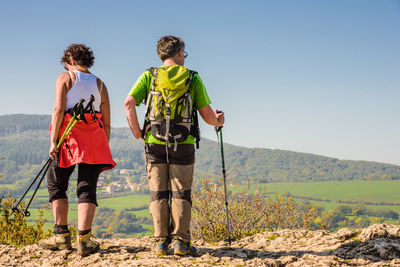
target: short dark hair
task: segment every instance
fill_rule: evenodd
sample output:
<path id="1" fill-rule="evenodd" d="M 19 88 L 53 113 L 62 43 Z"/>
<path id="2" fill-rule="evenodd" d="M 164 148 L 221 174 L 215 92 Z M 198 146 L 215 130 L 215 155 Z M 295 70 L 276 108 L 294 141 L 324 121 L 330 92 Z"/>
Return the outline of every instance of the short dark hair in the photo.
<path id="1" fill-rule="evenodd" d="M 94 58 L 93 52 L 91 48 L 83 44 L 71 44 L 64 52 L 64 53 L 61 59 L 61 64 L 66 64 L 64 63 L 70 64 L 70 57 L 72 57 L 78 65 L 83 66 L 89 68 L 93 66 L 95 57 Z"/>
<path id="2" fill-rule="evenodd" d="M 185 47 L 185 45 L 182 39 L 178 37 L 172 36 L 163 36 L 158 40 L 157 47 L 157 53 L 162 61 L 163 61 L 168 58 L 170 58 L 176 55 L 180 49 Z"/>

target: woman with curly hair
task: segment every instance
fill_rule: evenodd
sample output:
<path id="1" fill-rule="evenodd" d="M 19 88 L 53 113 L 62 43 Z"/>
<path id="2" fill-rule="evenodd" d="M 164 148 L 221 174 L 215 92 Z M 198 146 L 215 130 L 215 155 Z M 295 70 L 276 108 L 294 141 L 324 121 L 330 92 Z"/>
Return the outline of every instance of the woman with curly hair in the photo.
<path id="1" fill-rule="evenodd" d="M 55 223 L 54 235 L 47 239 L 43 239 L 39 243 L 42 247 L 50 249 L 71 249 L 71 234 L 68 228 L 68 201 L 66 192 L 68 188 L 68 180 L 74 169 L 75 165 L 78 165 L 77 195 L 78 199 L 78 254 L 83 256 L 98 251 L 100 246 L 98 242 L 92 237 L 91 228 L 97 204 L 96 195 L 96 188 L 99 175 L 102 171 L 110 169 L 116 166 L 113 160 L 108 143 L 110 136 L 110 106 L 107 88 L 103 82 L 88 70 L 94 63 L 93 51 L 84 44 L 71 44 L 64 52 L 61 62 L 67 71 L 60 74 L 57 79 L 55 103 L 52 115 L 52 121 L 50 129 L 50 144 L 49 155 L 53 159 L 47 174 L 47 183 L 49 198 L 53 212 Z M 89 110 L 84 110 L 84 115 L 72 129 L 58 151 L 57 144 L 60 139 L 73 115 L 74 107 L 81 99 L 85 100 L 83 107 L 87 105 L 93 94 L 94 100 Z"/>

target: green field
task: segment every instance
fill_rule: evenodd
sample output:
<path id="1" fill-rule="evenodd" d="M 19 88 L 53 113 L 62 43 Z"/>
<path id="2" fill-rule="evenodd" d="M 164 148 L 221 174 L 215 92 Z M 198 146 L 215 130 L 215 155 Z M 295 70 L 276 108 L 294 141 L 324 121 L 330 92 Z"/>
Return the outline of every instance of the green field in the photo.
<path id="1" fill-rule="evenodd" d="M 15 184 L 1 184 L 1 186 L 11 190 L 15 189 L 16 185 L 15 187 Z"/>
<path id="2" fill-rule="evenodd" d="M 132 208 L 136 208 L 144 206 L 148 207 L 150 200 L 150 195 L 126 195 L 128 196 L 123 196 L 111 198 L 102 198 L 98 200 L 99 207 L 106 207 L 117 210 L 127 209 Z M 43 216 L 46 220 L 44 227 L 48 229 L 52 230 L 54 225 L 53 220 L 52 211 L 49 209 L 43 209 Z M 68 220 L 71 223 L 77 223 L 77 203 L 71 203 L 69 207 Z M 42 203 L 43 202 L 47 201 L 48 196 L 47 189 L 38 190 L 37 196 L 35 196 L 35 201 L 40 199 Z M 39 212 L 37 208 L 30 208 L 29 211 L 32 215 L 26 219 L 31 223 L 35 223 L 33 222 L 38 218 Z M 146 217 L 150 218 L 150 214 L 148 208 L 135 211 L 130 211 L 138 217 Z M 141 236 L 150 234 L 151 232 L 148 225 L 143 225 L 146 229 L 150 230 L 144 233 L 138 234 Z M 29 196 L 25 199 L 29 201 Z M 131 235 L 136 236 L 137 234 Z"/>
<path id="3" fill-rule="evenodd" d="M 266 192 L 273 192 L 284 193 L 289 192 L 293 195 L 316 197 L 332 200 L 353 200 L 362 201 L 379 202 L 400 203 L 399 193 L 400 185 L 400 181 L 367 181 L 359 180 L 357 181 L 348 181 L 344 182 L 336 181 L 323 182 L 301 183 L 287 182 L 289 183 L 276 183 L 266 184 Z M 250 189 L 254 190 L 257 186 L 253 184 Z M 259 184 L 259 187 L 261 191 L 264 184 Z"/>
<path id="4" fill-rule="evenodd" d="M 356 181 L 351 181 L 305 182 L 296 183 L 294 182 L 274 183 L 264 184 L 251 184 L 249 192 L 253 192 L 257 190 L 261 193 L 274 194 L 272 193 L 284 194 L 289 193 L 294 196 L 318 198 L 325 200 L 330 200 L 330 202 L 310 200 L 310 202 L 324 207 L 327 211 L 333 209 L 339 205 L 353 205 L 355 204 L 337 203 L 337 201 L 357 201 L 379 203 L 379 202 L 394 203 L 400 204 L 400 198 L 399 194 L 400 190 L 400 181 L 370 181 L 358 180 Z M 400 213 L 400 206 L 366 205 L 370 208 L 377 209 L 390 209 Z M 247 185 L 241 185 L 232 190 L 237 191 L 243 190 L 247 191 L 248 187 Z"/>
<path id="5" fill-rule="evenodd" d="M 42 186 L 41 186 L 40 190 L 39 188 L 35 196 L 35 200 L 39 199 L 43 199 L 47 200 L 48 198 L 48 190 Z M 25 201 L 29 200 L 34 190 L 35 184 L 24 198 Z M 12 196 L 16 198 L 18 197 L 19 199 L 19 195 L 17 196 Z M 9 186 L 11 185 L 6 185 Z M 29 186 L 28 184 L 27 187 Z"/>
<path id="6" fill-rule="evenodd" d="M 138 217 L 146 217 L 151 218 L 150 213 L 148 208 L 142 210 L 132 211 L 133 215 L 134 214 Z"/>
<path id="7" fill-rule="evenodd" d="M 342 182 L 338 181 L 320 182 L 301 182 L 297 183 L 293 182 L 262 184 L 251 184 L 248 191 L 248 185 L 233 186 L 228 184 L 228 189 L 232 191 L 239 191 L 243 190 L 252 193 L 257 190 L 261 193 L 265 193 L 271 196 L 275 193 L 282 194 L 289 193 L 294 196 L 317 198 L 328 201 L 309 200 L 313 204 L 318 205 L 323 207 L 327 210 L 332 210 L 341 205 L 346 205 L 353 206 L 357 204 L 339 203 L 336 201 L 350 201 L 373 202 L 400 203 L 399 190 L 400 192 L 400 181 L 365 181 L 360 180 L 356 181 L 348 181 Z M 150 218 L 150 214 L 148 208 L 150 201 L 150 195 L 132 195 L 134 194 L 109 198 L 104 198 L 98 199 L 99 207 L 106 207 L 118 210 L 142 207 L 142 209 L 134 211 L 129 211 L 139 217 L 146 217 Z M 362 204 L 371 209 L 393 210 L 400 213 L 400 205 L 391 206 L 383 205 L 372 205 Z M 70 204 L 69 221 L 76 222 L 77 218 L 77 204 Z M 47 221 L 46 228 L 53 228 L 52 219 L 52 215 L 50 210 L 45 210 L 44 214 Z M 40 199 L 42 203 L 47 201 L 47 189 L 42 189 L 38 191 L 36 199 Z M 28 219 L 33 220 L 37 218 L 38 213 L 38 209 L 30 209 L 31 215 Z M 148 231 L 139 235 L 147 235 L 151 233 L 151 225 L 143 225 Z M 301 198 L 294 197 L 295 201 L 300 202 L 305 201 Z"/>
<path id="8" fill-rule="evenodd" d="M 339 200 L 350 201 L 400 203 L 400 181 L 368 181 L 358 180 L 355 181 L 302 182 L 297 183 L 293 182 L 274 183 L 264 184 L 251 184 L 249 192 L 251 193 L 257 190 L 261 193 L 273 194 L 274 193 L 282 194 L 289 193 L 295 196 L 318 198 L 325 200 L 330 200 L 330 202 L 310 200 L 310 202 L 325 207 L 328 211 L 342 204 L 335 202 Z M 147 207 L 150 202 L 150 195 L 127 195 L 111 198 L 102 198 L 98 200 L 100 207 L 106 207 L 119 210 L 136 207 Z M 378 209 L 391 209 L 400 213 L 400 206 L 367 205 L 370 207 Z M 76 204 L 70 204 L 69 220 L 73 221 L 77 219 L 76 212 Z M 36 199 L 40 199 L 44 203 L 47 199 L 47 189 L 40 189 L 37 194 Z M 132 212 L 137 216 L 142 217 L 151 217 L 147 208 Z M 248 185 L 242 185 L 233 187 L 229 185 L 228 189 L 235 191 L 248 190 Z M 31 218 L 35 218 L 38 210 L 30 209 L 32 214 Z M 50 213 L 45 211 L 46 218 L 51 218 Z"/>
<path id="9" fill-rule="evenodd" d="M 150 200 L 150 195 L 128 195 L 126 196 L 116 197 L 112 198 L 108 198 L 98 199 L 99 208 L 100 207 L 106 207 L 111 208 L 117 210 L 121 210 L 127 208 L 139 207 L 145 205 L 149 206 Z"/>

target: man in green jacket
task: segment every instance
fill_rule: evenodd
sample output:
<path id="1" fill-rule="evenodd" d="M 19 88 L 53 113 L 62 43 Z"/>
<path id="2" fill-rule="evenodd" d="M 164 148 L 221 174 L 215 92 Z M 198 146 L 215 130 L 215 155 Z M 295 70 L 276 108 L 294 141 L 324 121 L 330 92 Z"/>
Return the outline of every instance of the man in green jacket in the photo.
<path id="1" fill-rule="evenodd" d="M 150 212 L 152 216 L 154 225 L 154 252 L 159 255 L 166 255 L 169 244 L 173 241 L 175 255 L 185 255 L 195 250 L 190 244 L 191 194 L 195 157 L 195 150 L 194 145 L 196 136 L 193 125 L 193 112 L 186 114 L 196 108 L 205 122 L 213 126 L 222 126 L 224 122 L 224 113 L 212 109 L 206 89 L 198 74 L 183 67 L 187 56 L 183 39 L 173 36 L 164 36 L 157 42 L 157 52 L 164 66 L 145 71 L 137 80 L 130 91 L 124 103 L 129 126 L 136 139 L 141 138 L 145 140 L 145 150 L 146 168 L 151 196 Z M 146 100 L 146 123 L 142 132 L 138 122 L 136 107 L 144 100 Z M 177 103 L 188 103 L 179 107 L 172 99 L 178 99 Z M 188 93 L 185 100 L 185 89 Z M 188 96 L 190 91 L 190 100 Z"/>

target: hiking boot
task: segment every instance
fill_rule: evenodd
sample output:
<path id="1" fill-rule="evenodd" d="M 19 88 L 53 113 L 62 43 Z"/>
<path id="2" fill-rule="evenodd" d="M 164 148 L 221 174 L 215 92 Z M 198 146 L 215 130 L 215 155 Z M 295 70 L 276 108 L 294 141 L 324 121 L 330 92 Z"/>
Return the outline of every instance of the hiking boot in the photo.
<path id="1" fill-rule="evenodd" d="M 156 240 L 153 243 L 153 250 L 157 256 L 163 256 L 167 255 L 168 252 L 167 252 L 170 241 L 166 238 L 161 238 Z"/>
<path id="2" fill-rule="evenodd" d="M 71 242 L 71 234 L 72 233 L 69 232 L 65 233 L 61 233 L 55 234 L 49 238 L 45 239 L 41 239 L 38 244 L 42 247 L 47 249 L 56 250 L 62 250 L 66 249 L 70 250 L 72 249 Z"/>
<path id="3" fill-rule="evenodd" d="M 99 242 L 95 241 L 93 236 L 91 232 L 87 233 L 89 234 L 83 235 L 78 235 L 77 242 L 78 247 L 78 251 L 77 253 L 83 257 L 89 254 L 99 251 L 100 247 L 100 246 Z"/>
<path id="4" fill-rule="evenodd" d="M 176 239 L 174 243 L 174 255 L 184 256 L 188 254 L 194 254 L 196 253 L 196 249 L 195 247 L 191 246 L 190 242 L 185 242 L 181 240 L 177 239 Z"/>

